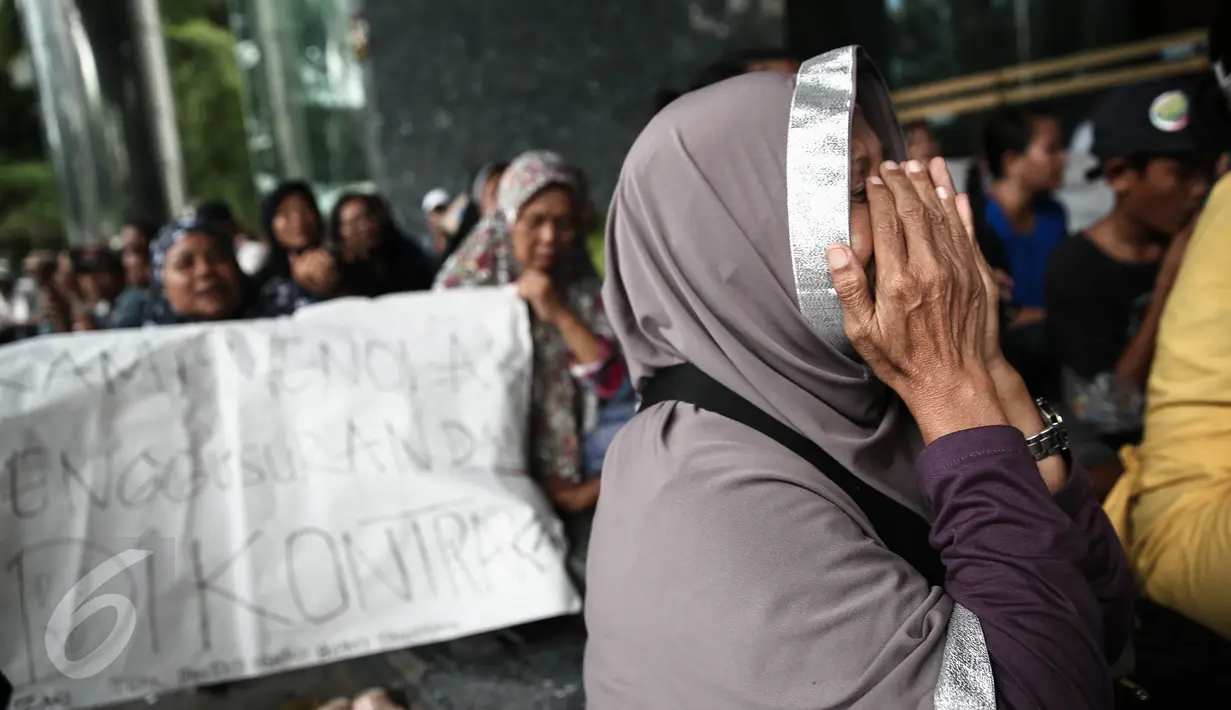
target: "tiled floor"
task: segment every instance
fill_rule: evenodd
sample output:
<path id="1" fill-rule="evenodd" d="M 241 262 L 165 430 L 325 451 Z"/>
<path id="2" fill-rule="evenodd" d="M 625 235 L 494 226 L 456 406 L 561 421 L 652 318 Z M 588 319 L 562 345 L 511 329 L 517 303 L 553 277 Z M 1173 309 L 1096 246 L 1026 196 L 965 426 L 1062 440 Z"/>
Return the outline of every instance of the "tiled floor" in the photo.
<path id="1" fill-rule="evenodd" d="M 410 710 L 584 710 L 580 667 L 585 637 L 579 618 L 551 620 L 509 631 L 331 664 L 233 684 L 212 692 L 185 693 L 160 697 L 152 702 L 134 702 L 119 706 L 118 710 L 311 710 L 333 697 L 355 695 L 369 688 L 384 687 Z"/>

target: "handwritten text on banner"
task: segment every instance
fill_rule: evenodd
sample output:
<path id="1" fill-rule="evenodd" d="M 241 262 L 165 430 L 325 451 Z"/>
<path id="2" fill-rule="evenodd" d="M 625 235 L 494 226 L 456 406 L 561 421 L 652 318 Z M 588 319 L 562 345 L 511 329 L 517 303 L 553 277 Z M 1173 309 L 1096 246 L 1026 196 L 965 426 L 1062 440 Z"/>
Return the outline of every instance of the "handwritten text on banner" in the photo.
<path id="1" fill-rule="evenodd" d="M 524 471 L 531 343 L 525 306 L 507 289 L 334 302 L 302 311 L 295 319 L 53 337 L 0 348 L 0 667 L 17 688 L 13 707 L 84 707 L 438 641 L 574 611 L 579 603 L 564 571 L 560 526 Z"/>

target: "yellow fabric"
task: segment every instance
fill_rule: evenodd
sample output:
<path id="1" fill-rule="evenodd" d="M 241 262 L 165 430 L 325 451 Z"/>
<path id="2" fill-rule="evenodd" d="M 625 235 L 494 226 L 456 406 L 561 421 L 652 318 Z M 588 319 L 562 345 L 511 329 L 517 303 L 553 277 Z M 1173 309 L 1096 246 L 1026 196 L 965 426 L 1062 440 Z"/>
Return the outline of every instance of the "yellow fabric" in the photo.
<path id="1" fill-rule="evenodd" d="M 1164 309 L 1149 385 L 1144 440 L 1139 448 L 1128 447 L 1121 453 L 1126 469 L 1104 506 L 1125 546 L 1139 584 L 1147 596 L 1231 638 L 1231 176 L 1218 182 L 1192 237 L 1174 289 Z"/>

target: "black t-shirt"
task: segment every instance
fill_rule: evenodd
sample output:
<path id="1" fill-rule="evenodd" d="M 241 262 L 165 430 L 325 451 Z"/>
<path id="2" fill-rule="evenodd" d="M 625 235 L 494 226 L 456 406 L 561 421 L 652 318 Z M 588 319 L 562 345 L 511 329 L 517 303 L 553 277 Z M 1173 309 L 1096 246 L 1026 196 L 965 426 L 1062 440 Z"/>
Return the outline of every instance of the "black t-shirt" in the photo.
<path id="1" fill-rule="evenodd" d="M 1139 329 L 1151 299 L 1161 262 L 1139 264 L 1120 262 L 1108 256 L 1082 233 L 1067 240 L 1055 249 L 1050 259 L 1045 280 L 1045 296 L 1048 330 L 1058 361 L 1082 378 L 1093 378 L 1102 373 L 1113 371 L 1124 350 Z"/>

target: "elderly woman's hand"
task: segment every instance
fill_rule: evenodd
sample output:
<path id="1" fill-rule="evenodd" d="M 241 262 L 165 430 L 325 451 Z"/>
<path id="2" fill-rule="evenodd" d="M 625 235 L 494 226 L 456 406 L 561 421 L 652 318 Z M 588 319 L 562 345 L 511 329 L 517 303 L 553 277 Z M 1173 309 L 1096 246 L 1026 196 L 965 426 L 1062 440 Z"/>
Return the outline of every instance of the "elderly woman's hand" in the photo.
<path id="1" fill-rule="evenodd" d="M 904 167 L 888 161 L 867 184 L 875 265 L 875 288 L 847 245 L 834 245 L 827 250 L 830 268 L 842 306 L 847 336 L 876 375 L 903 398 L 929 442 L 949 433 L 981 426 L 1007 423 L 985 362 L 988 322 L 988 300 L 978 252 L 963 226 L 952 187 L 937 187 L 925 167 L 913 161 Z"/>
<path id="2" fill-rule="evenodd" d="M 545 272 L 539 270 L 529 269 L 516 282 L 518 296 L 529 303 L 540 320 L 550 323 L 554 323 L 566 308 L 550 276 Z"/>

